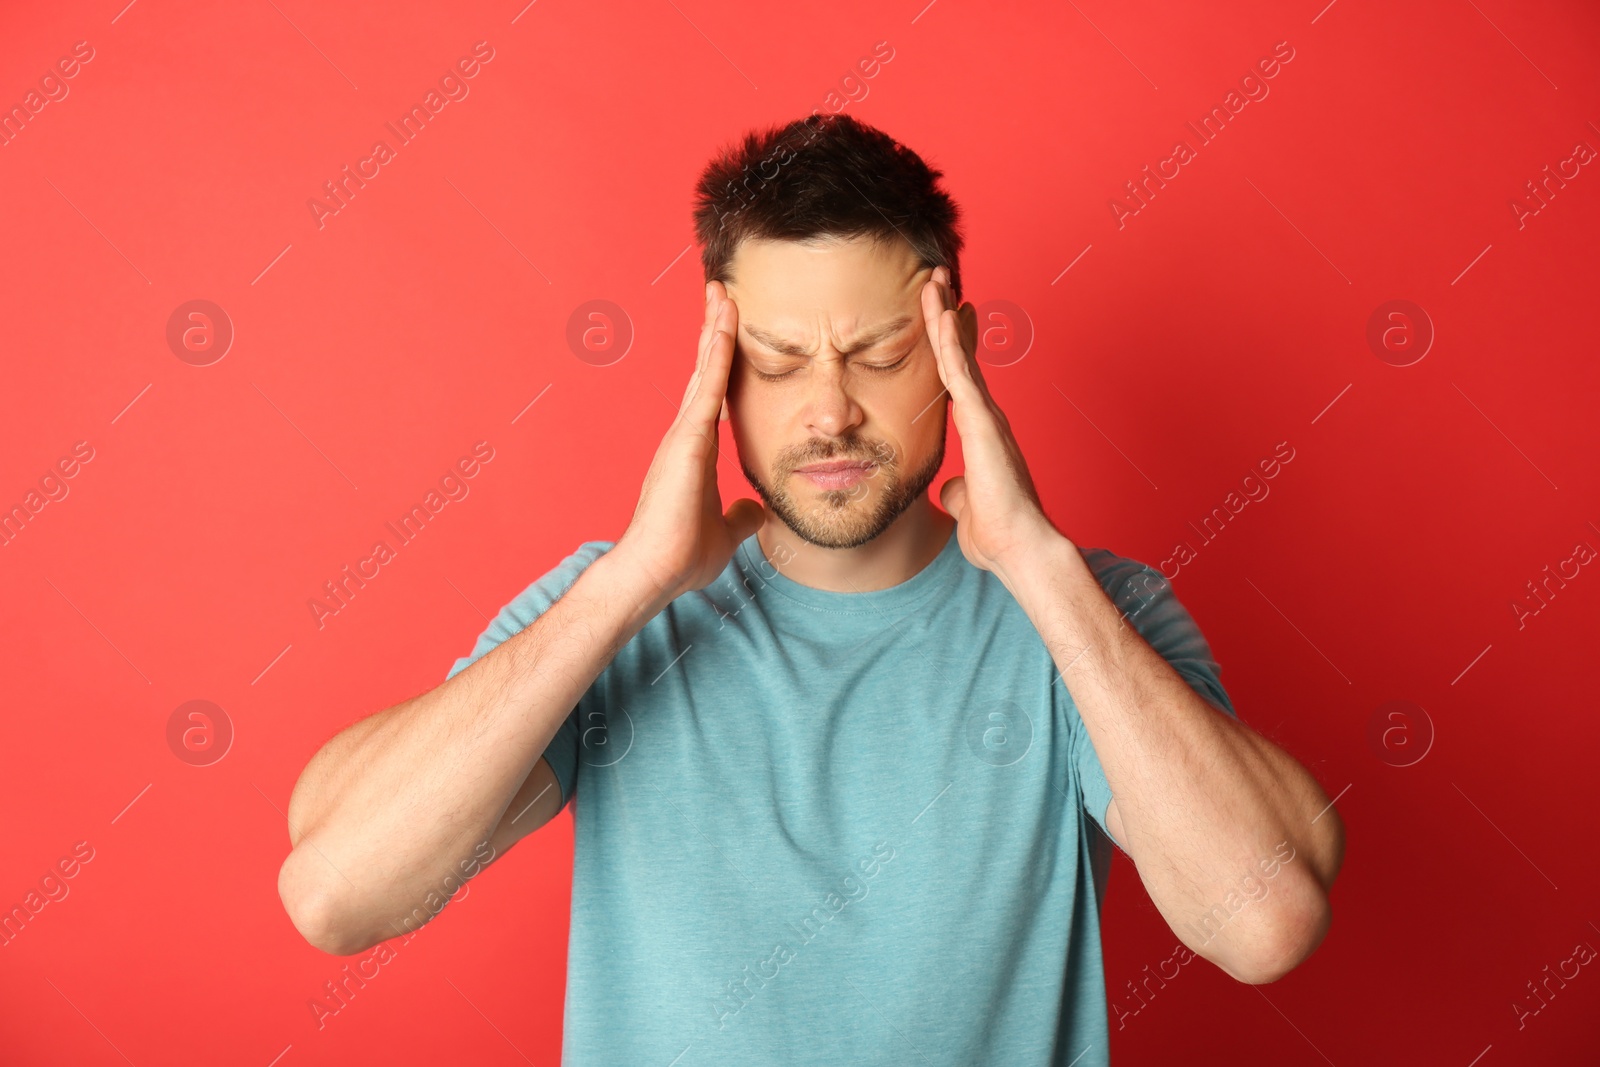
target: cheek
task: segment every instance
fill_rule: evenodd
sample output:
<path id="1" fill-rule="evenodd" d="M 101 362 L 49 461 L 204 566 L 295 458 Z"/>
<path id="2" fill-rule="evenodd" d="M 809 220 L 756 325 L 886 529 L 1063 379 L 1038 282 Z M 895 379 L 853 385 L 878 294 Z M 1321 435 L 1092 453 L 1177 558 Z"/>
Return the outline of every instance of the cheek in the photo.
<path id="1" fill-rule="evenodd" d="M 759 381 L 754 381 L 748 373 L 736 364 L 730 374 L 725 396 L 731 419 L 735 427 L 758 425 L 762 419 L 765 403 Z"/>
<path id="2" fill-rule="evenodd" d="M 903 472 L 919 467 L 938 447 L 941 421 L 946 417 L 943 402 L 928 403 L 929 396 L 938 390 L 927 391 L 921 388 L 912 388 L 908 381 L 899 385 L 895 393 L 877 398 L 878 402 L 867 407 L 869 416 L 866 434 L 893 451 L 898 468 Z"/>
<path id="3" fill-rule="evenodd" d="M 756 383 L 752 387 L 736 388 L 731 382 L 727 395 L 729 414 L 729 430 L 742 460 L 758 469 L 765 469 L 771 456 L 783 442 L 778 439 L 779 427 L 785 425 L 785 416 L 779 403 Z"/>
<path id="4" fill-rule="evenodd" d="M 946 419 L 947 395 L 930 354 L 928 362 L 900 382 L 882 410 L 893 422 L 909 443 L 919 443 L 931 450 L 939 440 L 940 424 Z"/>

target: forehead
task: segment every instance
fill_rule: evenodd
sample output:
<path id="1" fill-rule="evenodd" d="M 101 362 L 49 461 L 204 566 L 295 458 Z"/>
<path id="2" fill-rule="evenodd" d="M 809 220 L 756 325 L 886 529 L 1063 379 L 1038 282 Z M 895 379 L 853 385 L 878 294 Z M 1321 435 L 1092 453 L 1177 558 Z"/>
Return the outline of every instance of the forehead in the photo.
<path id="1" fill-rule="evenodd" d="M 919 289 L 930 273 L 904 239 L 879 240 L 858 236 L 850 239 L 828 238 L 803 241 L 752 239 L 742 242 L 731 259 L 728 292 L 738 306 L 741 320 L 776 325 L 814 324 L 821 315 L 836 328 L 847 329 L 917 305 Z"/>

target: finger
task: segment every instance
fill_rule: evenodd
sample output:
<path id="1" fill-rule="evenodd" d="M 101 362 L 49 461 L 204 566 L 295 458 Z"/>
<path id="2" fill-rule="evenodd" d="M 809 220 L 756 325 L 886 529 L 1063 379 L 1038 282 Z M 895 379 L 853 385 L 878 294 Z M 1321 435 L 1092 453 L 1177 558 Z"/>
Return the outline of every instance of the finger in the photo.
<path id="1" fill-rule="evenodd" d="M 944 306 L 949 309 L 955 310 L 957 306 L 953 298 L 951 287 L 950 273 L 948 267 L 941 265 L 934 270 L 934 280 L 939 285 Z"/>
<path id="2" fill-rule="evenodd" d="M 921 303 L 926 331 L 932 348 L 939 377 L 948 391 L 950 384 L 950 373 L 945 364 L 944 349 L 940 341 L 939 319 L 942 313 L 941 300 L 937 292 L 937 286 L 931 281 L 923 286 L 921 294 Z"/>
<path id="3" fill-rule="evenodd" d="M 959 312 L 959 306 L 951 289 L 951 279 L 949 267 L 942 265 L 935 270 L 935 280 L 939 284 L 944 305 L 954 313 L 954 333 L 962 354 L 962 366 L 986 398 L 992 399 L 980 364 L 976 357 L 976 351 L 967 352 L 965 339 L 961 335 Z"/>
<path id="4" fill-rule="evenodd" d="M 707 284 L 708 298 L 705 305 L 699 349 L 699 356 L 703 360 L 708 348 L 717 314 L 725 297 L 725 291 L 720 283 L 714 281 Z"/>
<path id="5" fill-rule="evenodd" d="M 691 409 L 694 397 L 698 392 L 703 374 L 703 370 L 697 361 L 697 365 L 687 383 L 675 417 L 675 423 L 683 419 Z"/>
<path id="6" fill-rule="evenodd" d="M 727 391 L 737 350 L 737 336 L 739 316 L 737 304 L 723 290 L 721 296 L 722 302 L 708 355 L 708 370 L 711 374 L 709 401 L 713 409 L 725 409 Z"/>
<path id="7" fill-rule="evenodd" d="M 727 299 L 725 289 L 720 282 L 713 281 L 707 283 L 705 304 L 697 357 L 697 366 L 702 363 L 709 349 L 709 344 L 714 332 L 715 322 L 722 303 Z"/>
<path id="8" fill-rule="evenodd" d="M 724 299 L 721 303 L 708 345 L 705 362 L 697 375 L 696 389 L 686 405 L 686 415 L 695 426 L 703 431 L 714 431 L 719 412 L 725 400 L 728 380 L 735 346 L 735 332 L 737 328 L 737 310 L 732 299 Z"/>
<path id="9" fill-rule="evenodd" d="M 765 510 L 759 502 L 749 498 L 742 498 L 732 503 L 723 515 L 733 539 L 741 543 L 760 529 L 765 523 L 767 517 Z"/>
<path id="10" fill-rule="evenodd" d="M 940 489 L 940 502 L 945 511 L 959 522 L 962 521 L 966 506 L 966 491 L 964 475 L 957 475 L 947 480 Z"/>
<path id="11" fill-rule="evenodd" d="M 968 341 L 962 331 L 962 320 L 959 309 L 950 312 L 955 330 L 955 337 L 966 354 L 966 364 L 984 397 L 989 397 L 989 379 L 984 378 L 984 367 L 978 357 L 978 347 L 982 337 L 982 323 L 973 323 L 976 328 L 971 339 L 971 349 L 965 346 Z M 976 309 L 973 314 L 976 318 Z"/>
<path id="12" fill-rule="evenodd" d="M 958 312 L 952 309 L 940 312 L 940 348 L 947 370 L 952 378 L 958 379 L 958 385 L 952 388 L 952 396 L 962 396 L 987 409 L 994 420 L 1003 424 L 1007 420 L 990 392 L 974 350 L 968 349 Z M 940 267 L 935 273 L 933 283 L 938 285 L 940 277 L 948 279 L 946 268 Z M 948 296 L 948 290 L 941 287 L 942 296 L 939 303 L 947 305 L 953 301 Z"/>
<path id="13" fill-rule="evenodd" d="M 719 281 L 708 282 L 706 290 L 708 297 L 705 306 L 702 328 L 699 338 L 695 365 L 680 402 L 679 415 L 683 415 L 690 407 L 691 399 L 697 392 L 709 355 L 712 342 L 715 336 L 715 323 L 722 304 L 726 300 L 725 289 Z"/>
<path id="14" fill-rule="evenodd" d="M 934 349 L 942 381 L 958 404 L 964 399 L 975 399 L 980 395 L 973 392 L 977 387 L 970 373 L 967 356 L 961 343 L 955 313 L 944 306 L 945 300 L 936 282 L 931 282 L 923 291 L 923 311 L 931 343 Z"/>

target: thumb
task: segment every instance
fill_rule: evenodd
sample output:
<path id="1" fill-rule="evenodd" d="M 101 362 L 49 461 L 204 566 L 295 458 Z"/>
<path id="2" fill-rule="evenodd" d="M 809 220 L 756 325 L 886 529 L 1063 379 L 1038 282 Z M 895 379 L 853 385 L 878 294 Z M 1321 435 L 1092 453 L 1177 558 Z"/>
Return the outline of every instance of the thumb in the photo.
<path id="1" fill-rule="evenodd" d="M 958 523 L 962 521 L 966 505 L 966 491 L 964 479 L 964 475 L 957 475 L 947 480 L 940 489 L 940 504 Z"/>
<path id="2" fill-rule="evenodd" d="M 759 502 L 749 498 L 741 498 L 727 508 L 724 517 L 734 541 L 741 543 L 752 535 L 764 525 L 767 517 L 765 510 Z"/>

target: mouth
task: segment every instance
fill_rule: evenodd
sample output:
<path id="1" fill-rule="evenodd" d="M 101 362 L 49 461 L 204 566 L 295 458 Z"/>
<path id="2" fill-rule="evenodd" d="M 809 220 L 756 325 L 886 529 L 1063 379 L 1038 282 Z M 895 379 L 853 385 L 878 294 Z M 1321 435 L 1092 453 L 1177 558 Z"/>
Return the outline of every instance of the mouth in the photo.
<path id="1" fill-rule="evenodd" d="M 849 488 L 860 481 L 876 468 L 877 464 L 869 461 L 831 461 L 809 465 L 796 469 L 795 473 L 804 476 L 819 488 L 830 489 L 840 489 Z"/>

